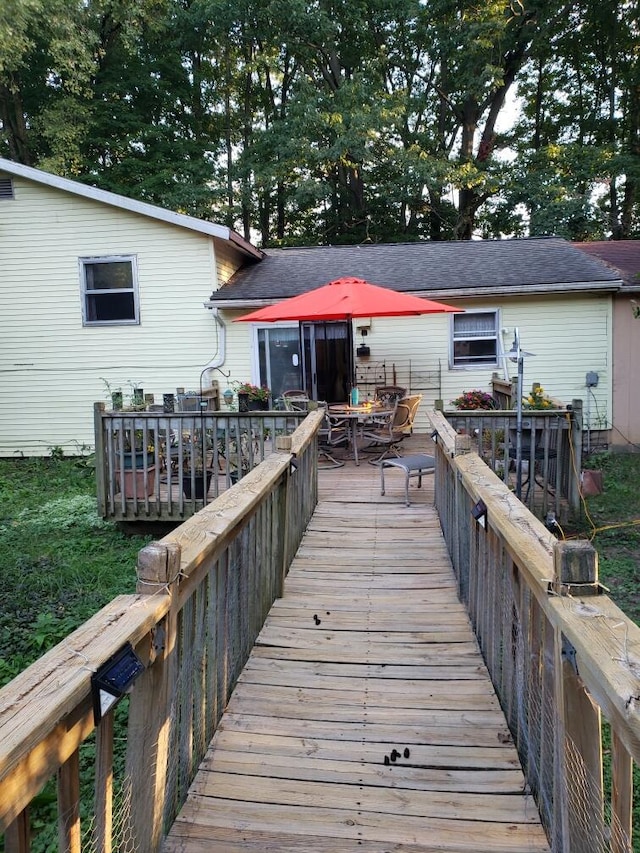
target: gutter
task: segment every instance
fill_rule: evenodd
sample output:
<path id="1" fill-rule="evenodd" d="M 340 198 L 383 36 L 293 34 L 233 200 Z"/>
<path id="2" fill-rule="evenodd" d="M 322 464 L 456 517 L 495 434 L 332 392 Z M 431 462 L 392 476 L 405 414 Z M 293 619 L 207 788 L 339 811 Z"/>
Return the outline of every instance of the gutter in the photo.
<path id="1" fill-rule="evenodd" d="M 451 299 L 476 299 L 485 297 L 498 298 L 505 296 L 552 295 L 563 295 L 567 293 L 603 293 L 607 292 L 618 293 L 630 292 L 630 287 L 624 286 L 619 279 L 614 281 L 603 281 L 586 284 L 583 282 L 571 283 L 527 285 L 525 289 L 518 285 L 505 287 L 499 286 L 468 288 L 442 289 L 432 288 L 421 290 L 401 291 L 419 297 L 444 300 Z M 267 306 L 287 298 L 283 296 L 268 298 L 211 299 L 204 303 L 207 308 L 233 310 L 248 310 Z"/>

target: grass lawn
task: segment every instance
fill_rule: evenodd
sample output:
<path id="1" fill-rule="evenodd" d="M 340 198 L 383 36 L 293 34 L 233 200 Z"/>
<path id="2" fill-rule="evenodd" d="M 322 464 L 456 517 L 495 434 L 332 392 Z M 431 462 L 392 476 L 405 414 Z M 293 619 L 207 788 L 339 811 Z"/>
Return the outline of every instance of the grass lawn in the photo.
<path id="1" fill-rule="evenodd" d="M 579 528 L 581 534 L 591 538 L 599 554 L 600 580 L 610 591 L 611 598 L 636 622 L 640 624 L 640 454 L 599 454 L 589 458 L 589 467 L 602 469 L 604 489 L 603 494 L 587 499 L 586 510 Z"/>
<path id="2" fill-rule="evenodd" d="M 0 460 L 0 575 L 3 585 L 2 605 L 0 609 L 0 686 L 8 681 L 117 595 L 135 591 L 135 564 L 137 552 L 152 537 L 124 534 L 114 523 L 106 523 L 97 517 L 94 469 L 83 459 L 40 459 Z"/>

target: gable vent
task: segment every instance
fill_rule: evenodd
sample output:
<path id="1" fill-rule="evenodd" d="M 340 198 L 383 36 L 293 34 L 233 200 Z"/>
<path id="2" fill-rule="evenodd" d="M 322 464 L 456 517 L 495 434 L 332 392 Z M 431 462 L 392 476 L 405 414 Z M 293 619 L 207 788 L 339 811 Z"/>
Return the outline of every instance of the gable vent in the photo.
<path id="1" fill-rule="evenodd" d="M 14 195 L 12 178 L 7 176 L 0 176 L 0 200 L 7 199 L 13 199 Z"/>

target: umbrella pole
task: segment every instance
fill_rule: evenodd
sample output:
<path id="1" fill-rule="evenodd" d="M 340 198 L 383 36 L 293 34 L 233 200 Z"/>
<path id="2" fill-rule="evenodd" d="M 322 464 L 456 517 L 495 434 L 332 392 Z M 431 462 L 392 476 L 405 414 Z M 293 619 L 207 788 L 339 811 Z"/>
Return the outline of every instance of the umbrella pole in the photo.
<path id="1" fill-rule="evenodd" d="M 347 364 L 348 374 L 351 379 L 350 386 L 348 390 L 349 398 L 349 403 L 351 400 L 351 392 L 353 388 L 357 387 L 356 367 L 354 351 L 353 320 L 351 317 L 348 321 L 347 344 L 347 348 L 348 366 Z"/>

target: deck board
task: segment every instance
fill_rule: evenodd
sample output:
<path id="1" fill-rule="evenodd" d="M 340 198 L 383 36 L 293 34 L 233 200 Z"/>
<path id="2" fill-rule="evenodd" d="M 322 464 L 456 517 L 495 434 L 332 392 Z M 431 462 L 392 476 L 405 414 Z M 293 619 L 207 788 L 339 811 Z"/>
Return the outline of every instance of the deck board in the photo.
<path id="1" fill-rule="evenodd" d="M 320 472 L 320 501 L 286 581 L 284 596 L 274 604 L 164 848 L 167 853 L 246 853 L 252 851 L 323 853 L 428 853 L 432 851 L 530 853 L 549 850 L 533 799 L 528 794 L 518 758 L 465 611 L 457 598 L 455 580 L 432 501 L 432 481 L 411 489 L 412 507 L 404 507 L 402 482 L 387 483 L 387 495 L 380 497 L 377 469 L 367 465 Z"/>

